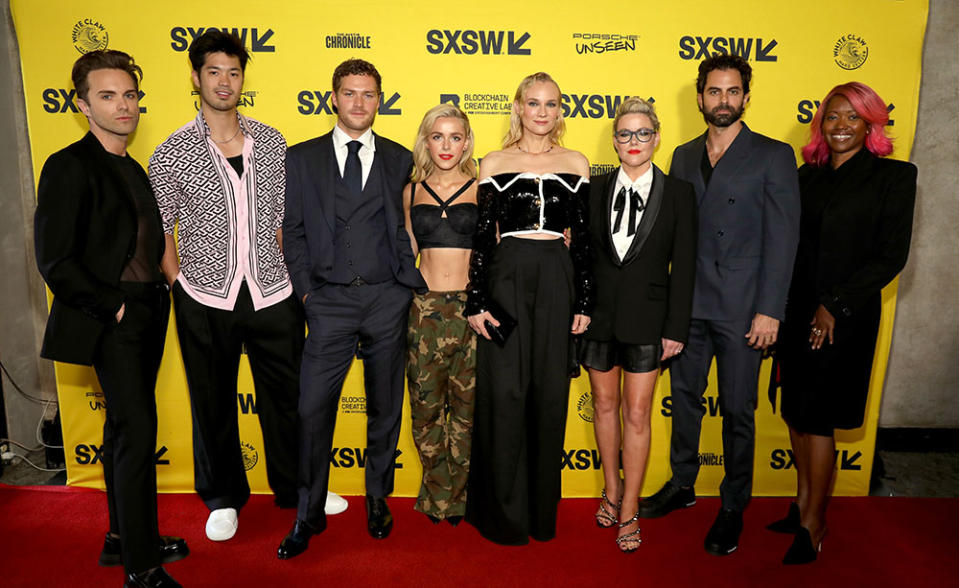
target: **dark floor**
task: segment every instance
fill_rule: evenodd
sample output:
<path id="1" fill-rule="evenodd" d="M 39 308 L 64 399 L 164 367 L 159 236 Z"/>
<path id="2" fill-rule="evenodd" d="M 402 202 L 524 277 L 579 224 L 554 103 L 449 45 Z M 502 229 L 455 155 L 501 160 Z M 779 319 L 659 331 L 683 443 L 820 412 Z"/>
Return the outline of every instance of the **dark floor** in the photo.
<path id="1" fill-rule="evenodd" d="M 904 451 L 900 449 L 915 449 L 912 445 L 892 441 L 893 449 L 880 449 L 873 475 L 871 495 L 876 496 L 941 497 L 959 497 L 959 450 L 937 452 L 908 450 Z M 15 458 L 13 462 L 3 467 L 0 483 L 12 485 L 24 485 L 65 484 L 65 472 L 50 472 L 37 470 L 19 458 Z M 30 460 L 40 466 L 46 466 L 43 451 L 29 453 Z"/>

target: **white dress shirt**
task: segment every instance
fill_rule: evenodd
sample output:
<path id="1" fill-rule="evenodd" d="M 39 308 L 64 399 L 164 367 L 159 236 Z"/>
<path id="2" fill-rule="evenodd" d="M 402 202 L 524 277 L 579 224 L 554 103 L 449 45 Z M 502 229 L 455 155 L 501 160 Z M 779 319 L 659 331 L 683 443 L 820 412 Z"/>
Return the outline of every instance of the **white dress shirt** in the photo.
<path id="1" fill-rule="evenodd" d="M 355 140 L 359 141 L 362 145 L 358 153 L 362 171 L 362 183 L 361 187 L 364 188 L 371 169 L 375 153 L 375 146 L 374 137 L 371 129 L 367 129 L 365 133 Z M 347 144 L 354 139 L 350 136 L 337 125 L 333 129 L 333 136 L 334 150 L 340 174 L 342 179 L 344 173 L 345 165 L 349 150 Z"/>
<path id="2" fill-rule="evenodd" d="M 638 194 L 643 203 L 647 202 L 653 178 L 653 168 L 651 164 L 648 170 L 637 178 L 635 182 L 631 180 L 624 170 L 620 166 L 610 208 L 610 231 L 615 227 L 615 220 L 619 213 L 614 210 L 614 205 L 621 188 L 631 189 Z M 628 251 L 636 234 L 628 235 L 629 223 L 629 211 L 630 205 L 628 197 L 624 209 L 620 230 L 612 234 L 612 242 L 621 261 Z M 638 228 L 644 212 L 640 210 L 636 216 L 634 229 Z"/>

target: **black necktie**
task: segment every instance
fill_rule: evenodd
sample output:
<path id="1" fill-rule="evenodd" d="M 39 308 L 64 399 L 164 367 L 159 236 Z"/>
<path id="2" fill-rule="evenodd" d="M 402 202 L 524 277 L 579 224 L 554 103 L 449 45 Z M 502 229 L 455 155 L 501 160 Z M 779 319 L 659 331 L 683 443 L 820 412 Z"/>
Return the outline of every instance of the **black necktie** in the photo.
<path id="1" fill-rule="evenodd" d="M 630 202 L 627 233 L 627 236 L 632 236 L 636 231 L 636 218 L 638 213 L 644 211 L 645 205 L 638 193 L 631 188 L 622 187 L 619 192 L 614 203 L 613 209 L 617 214 L 612 232 L 614 234 L 620 231 L 622 221 L 625 210 L 626 198 L 628 193 Z"/>
<path id="2" fill-rule="evenodd" d="M 362 169 L 359 157 L 358 152 L 362 145 L 359 141 L 354 140 L 347 143 L 348 153 L 344 168 L 344 174 L 343 179 L 348 189 L 353 193 L 358 194 L 362 192 Z"/>

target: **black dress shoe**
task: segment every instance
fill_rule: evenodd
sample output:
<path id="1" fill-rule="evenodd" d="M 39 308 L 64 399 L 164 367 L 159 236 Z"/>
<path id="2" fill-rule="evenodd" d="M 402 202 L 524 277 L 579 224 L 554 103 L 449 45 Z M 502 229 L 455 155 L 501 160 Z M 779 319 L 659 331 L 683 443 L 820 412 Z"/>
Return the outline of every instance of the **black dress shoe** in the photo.
<path id="1" fill-rule="evenodd" d="M 821 543 L 814 548 L 809 531 L 804 527 L 800 526 L 795 536 L 792 544 L 786 553 L 783 559 L 783 564 L 788 565 L 794 565 L 807 564 L 816 560 L 818 553 L 821 549 Z"/>
<path id="2" fill-rule="evenodd" d="M 278 548 L 277 555 L 278 559 L 290 559 L 304 552 L 307 548 L 311 537 L 323 529 L 318 529 L 302 520 L 297 519 L 292 529 L 282 541 Z"/>
<path id="3" fill-rule="evenodd" d="M 800 511 L 797 503 L 791 502 L 786 518 L 769 523 L 766 528 L 771 531 L 786 534 L 794 534 L 798 532 L 800 527 Z"/>
<path id="4" fill-rule="evenodd" d="M 189 549 L 185 540 L 179 537 L 165 536 L 159 536 L 159 555 L 161 564 L 171 563 L 182 559 L 189 555 Z M 120 538 L 107 533 L 105 537 L 104 544 L 98 562 L 100 566 L 110 567 L 122 565 L 122 554 Z"/>
<path id="5" fill-rule="evenodd" d="M 649 497 L 640 501 L 638 510 L 640 518 L 658 518 L 680 508 L 690 507 L 697 502 L 693 487 L 682 487 L 675 484 L 671 481 L 667 481 L 665 485 L 657 492 Z"/>
<path id="6" fill-rule="evenodd" d="M 393 518 L 386 502 L 385 498 L 376 498 L 366 495 L 366 506 L 368 522 L 368 531 L 371 536 L 376 539 L 384 539 L 389 535 L 393 525 Z"/>
<path id="7" fill-rule="evenodd" d="M 161 566 L 144 572 L 127 574 L 123 588 L 182 588 Z"/>
<path id="8" fill-rule="evenodd" d="M 704 548 L 708 553 L 719 556 L 727 555 L 735 551 L 738 547 L 738 541 L 743 525 L 741 512 L 728 509 L 721 509 L 707 535 L 704 542 Z"/>
<path id="9" fill-rule="evenodd" d="M 446 519 L 448 523 L 454 527 L 461 523 L 464 517 L 460 515 L 453 515 L 455 516 L 450 516 Z"/>

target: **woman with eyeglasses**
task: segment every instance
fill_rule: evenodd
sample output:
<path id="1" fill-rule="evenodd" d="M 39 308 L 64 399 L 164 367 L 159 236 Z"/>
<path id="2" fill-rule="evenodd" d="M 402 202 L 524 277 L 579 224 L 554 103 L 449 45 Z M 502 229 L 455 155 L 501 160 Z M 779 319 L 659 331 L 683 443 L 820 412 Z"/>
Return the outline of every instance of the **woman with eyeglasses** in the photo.
<path id="1" fill-rule="evenodd" d="M 605 486 L 595 518 L 600 527 L 618 527 L 616 542 L 621 552 L 635 552 L 641 542 L 638 518 L 638 503 L 650 446 L 650 411 L 653 393 L 661 364 L 680 353 L 688 337 L 696 261 L 697 211 L 693 185 L 666 175 L 650 161 L 660 141 L 658 117 L 650 104 L 639 98 L 629 98 L 620 105 L 614 119 L 613 143 L 621 164 L 615 171 L 591 178 L 589 208 L 592 265 L 596 283 L 596 303 L 590 328 L 584 335 L 580 358 L 588 373 L 594 401 L 594 431 L 603 467 Z M 620 465 L 626 478 L 620 478 Z"/>
<path id="2" fill-rule="evenodd" d="M 485 537 L 497 543 L 514 545 L 553 539 L 556 529 L 556 515 L 561 493 L 560 457 L 564 442 L 570 378 L 570 336 L 584 332 L 589 325 L 592 302 L 585 195 L 589 187 L 587 158 L 559 144 L 565 130 L 559 87 L 548 74 L 541 72 L 526 77 L 518 87 L 512 107 L 509 131 L 500 150 L 492 152 L 482 159 L 478 192 L 479 220 L 471 263 L 466 315 L 470 325 L 478 334 L 474 426 L 466 518 Z M 564 244 L 564 231 L 571 230 L 570 247 Z"/>

